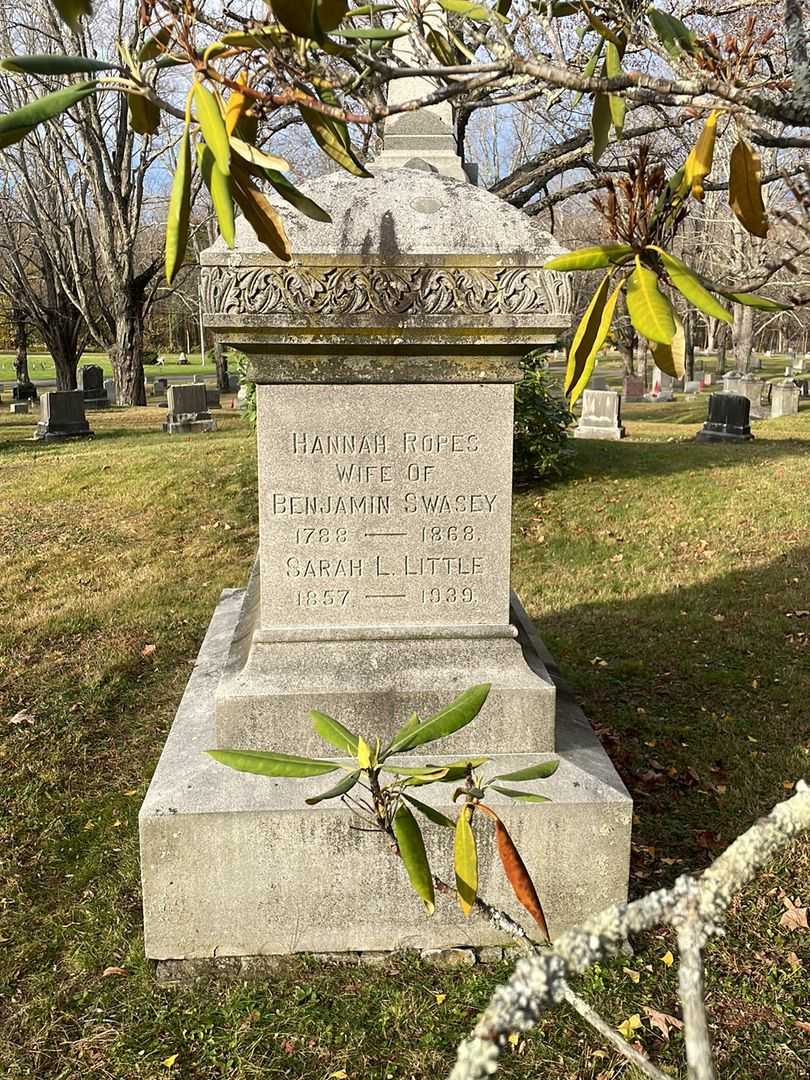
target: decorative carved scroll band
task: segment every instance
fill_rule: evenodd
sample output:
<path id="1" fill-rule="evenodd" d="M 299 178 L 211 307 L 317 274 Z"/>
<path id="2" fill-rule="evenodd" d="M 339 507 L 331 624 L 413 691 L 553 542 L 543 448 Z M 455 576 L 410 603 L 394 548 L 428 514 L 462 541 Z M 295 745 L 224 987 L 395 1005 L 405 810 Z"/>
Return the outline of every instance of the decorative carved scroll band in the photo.
<path id="1" fill-rule="evenodd" d="M 398 315 L 521 315 L 571 313 L 571 289 L 567 277 L 537 268 L 429 267 L 376 268 L 372 267 L 245 267 L 237 269 L 215 266 L 202 269 L 203 311 L 225 315 L 319 314 L 328 317 L 359 314 Z"/>

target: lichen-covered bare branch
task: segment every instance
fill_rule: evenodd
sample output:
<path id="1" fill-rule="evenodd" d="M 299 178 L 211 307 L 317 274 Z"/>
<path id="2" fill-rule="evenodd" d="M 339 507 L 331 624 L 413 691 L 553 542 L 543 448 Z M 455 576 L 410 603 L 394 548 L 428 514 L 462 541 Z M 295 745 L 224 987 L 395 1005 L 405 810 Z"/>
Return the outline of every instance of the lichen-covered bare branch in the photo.
<path id="1" fill-rule="evenodd" d="M 810 787 L 801 780 L 793 797 L 781 803 L 734 842 L 699 879 L 685 874 L 669 889 L 661 889 L 629 904 L 613 906 L 560 937 L 551 950 L 521 958 L 508 982 L 498 987 L 470 1037 L 460 1044 L 450 1080 L 481 1080 L 497 1072 L 499 1057 L 510 1033 L 530 1031 L 544 1011 L 570 999 L 569 979 L 594 964 L 617 953 L 631 935 L 664 924 L 676 927 L 681 953 L 679 987 L 682 998 L 690 1080 L 711 1080 L 714 1076 L 703 998 L 702 948 L 710 937 L 722 932 L 722 922 L 732 898 L 785 846 L 810 827 Z"/>

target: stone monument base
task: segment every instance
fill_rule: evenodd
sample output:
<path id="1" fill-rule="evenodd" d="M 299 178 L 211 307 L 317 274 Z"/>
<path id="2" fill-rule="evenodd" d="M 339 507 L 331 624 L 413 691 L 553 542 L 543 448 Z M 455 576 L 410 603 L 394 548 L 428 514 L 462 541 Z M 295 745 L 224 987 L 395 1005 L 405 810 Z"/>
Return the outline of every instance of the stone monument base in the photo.
<path id="1" fill-rule="evenodd" d="M 258 558 L 243 597 L 228 657 L 216 694 L 216 746 L 263 750 L 294 746 L 304 756 L 328 756 L 328 747 L 312 729 L 307 714 L 314 707 L 339 719 L 350 728 L 388 741 L 412 710 L 427 717 L 472 685 L 491 683 L 488 706 L 476 720 L 475 753 L 496 754 L 514 748 L 549 751 L 554 747 L 555 689 L 543 664 L 530 665 L 516 627 L 479 625 L 435 627 L 331 628 L 318 631 L 288 626 L 269 632 L 259 627 L 260 568 Z M 469 733 L 465 730 L 443 740 L 442 750 L 460 756 L 469 751 Z"/>
<path id="2" fill-rule="evenodd" d="M 234 642 L 245 592 L 227 589 L 219 602 L 140 813 L 140 833 L 146 956 L 158 960 L 192 960 L 209 957 L 249 957 L 300 952 L 347 953 L 510 944 L 508 939 L 479 917 L 464 918 L 453 896 L 437 895 L 436 913 L 430 918 L 408 884 L 401 864 L 379 837 L 352 828 L 352 814 L 337 800 L 306 807 L 304 799 L 328 788 L 331 777 L 291 780 L 238 773 L 218 765 L 203 752 L 217 745 L 214 697 Z M 523 804 L 494 794 L 492 798 L 533 875 L 553 937 L 606 906 L 626 899 L 632 812 L 630 797 L 582 713 L 564 686 L 557 686 L 556 754 L 498 754 L 486 770 L 511 771 L 557 755 L 561 765 L 551 778 L 526 787 L 552 799 L 548 804 Z M 531 933 L 530 919 L 515 901 L 483 829 L 479 846 L 480 895 L 516 916 Z M 432 869 L 444 880 L 452 882 L 452 832 L 429 826 L 425 832 Z M 518 602 L 512 610 L 526 663 L 537 672 L 546 672 L 547 655 Z M 418 796 L 453 815 L 452 785 L 421 787 Z M 400 760 L 419 763 L 452 759 L 426 750 Z M 297 746 L 278 745 L 279 751 L 301 752 Z"/>
<path id="3" fill-rule="evenodd" d="M 574 438 L 583 439 L 596 439 L 617 441 L 625 437 L 625 430 L 624 426 L 618 426 L 608 427 L 585 425 L 580 423 L 573 431 Z"/>
<path id="4" fill-rule="evenodd" d="M 170 414 L 162 426 L 164 432 L 170 434 L 186 434 L 216 431 L 216 421 L 207 414 L 194 414 L 186 416 L 179 414 Z"/>
<path id="5" fill-rule="evenodd" d="M 755 437 L 750 431 L 746 434 L 740 434 L 728 431 L 710 429 L 707 424 L 695 436 L 695 441 L 702 442 L 709 442 L 736 443 L 752 441 Z"/>
<path id="6" fill-rule="evenodd" d="M 34 431 L 33 439 L 37 441 L 58 441 L 71 439 L 92 438 L 94 434 L 85 420 L 84 426 L 69 426 L 65 425 L 64 429 L 55 429 L 49 426 L 47 422 L 39 421 Z"/>

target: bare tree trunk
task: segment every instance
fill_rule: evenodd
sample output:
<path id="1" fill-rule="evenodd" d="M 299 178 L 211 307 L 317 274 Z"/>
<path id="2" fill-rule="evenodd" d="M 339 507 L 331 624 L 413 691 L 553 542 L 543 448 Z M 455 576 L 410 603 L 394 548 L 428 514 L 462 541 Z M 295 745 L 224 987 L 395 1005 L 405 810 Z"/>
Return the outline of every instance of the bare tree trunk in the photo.
<path id="1" fill-rule="evenodd" d="M 54 362 L 58 390 L 72 390 L 77 388 L 77 368 L 87 340 L 85 323 L 82 314 L 65 294 L 59 291 L 53 279 L 48 279 L 48 303 L 37 310 L 34 321 Z"/>
<path id="2" fill-rule="evenodd" d="M 214 345 L 214 361 L 216 369 L 217 385 L 221 391 L 226 391 L 229 389 L 228 378 L 228 359 L 224 353 L 221 341 L 216 341 Z"/>
<path id="3" fill-rule="evenodd" d="M 633 366 L 635 374 L 641 377 L 644 381 L 645 390 L 648 389 L 648 346 L 644 339 L 637 336 L 634 349 L 634 362 Z"/>
<path id="4" fill-rule="evenodd" d="M 81 354 L 69 340 L 56 328 L 51 332 L 43 335 L 54 362 L 57 384 L 57 390 L 75 390 L 77 386 L 77 368 Z"/>
<path id="5" fill-rule="evenodd" d="M 14 326 L 15 354 L 14 364 L 16 381 L 19 386 L 29 387 L 32 383 L 28 367 L 28 332 L 27 321 L 23 311 L 17 307 L 12 307 L 11 315 Z"/>
<path id="6" fill-rule="evenodd" d="M 708 317 L 706 321 L 707 333 L 706 342 L 706 352 L 711 353 L 716 351 L 717 346 L 716 342 L 718 329 L 718 324 L 719 320 Z"/>
<path id="7" fill-rule="evenodd" d="M 686 381 L 694 381 L 695 352 L 694 333 L 694 318 L 691 311 L 688 311 L 683 321 L 685 345 L 685 367 Z"/>
<path id="8" fill-rule="evenodd" d="M 751 370 L 751 363 L 753 348 L 753 308 L 744 305 L 734 304 L 732 342 L 737 369 L 744 372 Z"/>
<path id="9" fill-rule="evenodd" d="M 719 374 L 723 374 L 726 369 L 726 360 L 728 336 L 725 325 L 718 328 L 717 339 L 717 365 Z"/>
<path id="10" fill-rule="evenodd" d="M 123 291 L 115 307 L 115 320 L 116 336 L 111 355 L 118 404 L 141 406 L 146 406 L 146 395 L 143 362 L 143 317 L 144 299 L 141 290 L 136 284 Z"/>

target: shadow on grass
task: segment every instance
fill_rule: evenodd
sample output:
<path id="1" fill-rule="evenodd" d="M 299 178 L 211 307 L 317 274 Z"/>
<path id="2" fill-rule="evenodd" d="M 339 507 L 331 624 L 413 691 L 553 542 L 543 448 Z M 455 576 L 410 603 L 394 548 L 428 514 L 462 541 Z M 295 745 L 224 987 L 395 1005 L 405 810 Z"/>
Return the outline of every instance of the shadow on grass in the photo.
<path id="1" fill-rule="evenodd" d="M 772 439 L 756 437 L 752 442 L 725 445 L 714 443 L 700 443 L 688 440 L 678 443 L 684 452 L 673 454 L 672 445 L 666 442 L 646 442 L 632 438 L 623 440 L 618 451 L 615 443 L 584 440 L 574 440 L 575 453 L 572 466 L 572 475 L 594 477 L 612 476 L 624 479 L 636 476 L 668 476 L 686 472 L 718 470 L 744 465 L 765 466 L 793 457 L 810 457 L 806 441 L 798 439 Z"/>
<path id="2" fill-rule="evenodd" d="M 623 420 L 657 424 L 674 424 L 679 425 L 702 424 L 708 413 L 708 400 L 710 392 L 722 392 L 722 386 L 715 390 L 707 391 L 691 401 L 677 400 L 671 403 L 631 403 L 623 406 L 622 411 Z M 802 399 L 799 403 L 799 415 L 810 412 L 810 401 Z"/>
<path id="3" fill-rule="evenodd" d="M 654 845 L 656 869 L 646 873 L 636 866 L 635 883 L 640 892 L 650 885 L 649 876 L 671 879 L 684 867 L 699 867 L 781 798 L 797 779 L 810 773 L 810 713 L 810 546 L 801 547 L 764 566 L 724 574 L 706 583 L 636 599 L 578 605 L 538 620 L 540 631 L 597 729 L 635 799 L 637 820 L 634 836 L 637 845 Z M 669 867 L 656 863 L 661 856 L 678 860 Z M 523 596 L 531 611 L 531 596 Z"/>
<path id="4" fill-rule="evenodd" d="M 170 438 L 174 444 L 185 438 L 205 437 L 210 434 L 206 432 L 177 436 L 168 436 L 158 424 L 154 426 L 145 424 L 139 428 L 126 427 L 95 430 L 90 438 L 74 438 L 47 440 L 36 440 L 31 437 L 32 426 L 27 425 L 21 430 L 15 425 L 6 425 L 0 429 L 0 453 L 10 455 L 16 453 L 20 455 L 35 452 L 40 453 L 51 450 L 57 452 L 72 448 L 81 448 L 93 445 L 123 441 L 134 442 L 139 439 L 149 440 L 151 445 L 153 440 Z M 242 434 L 242 430 L 235 425 L 222 424 L 222 418 L 229 421 L 230 417 L 221 418 L 215 417 L 220 422 L 217 431 L 218 435 Z"/>

